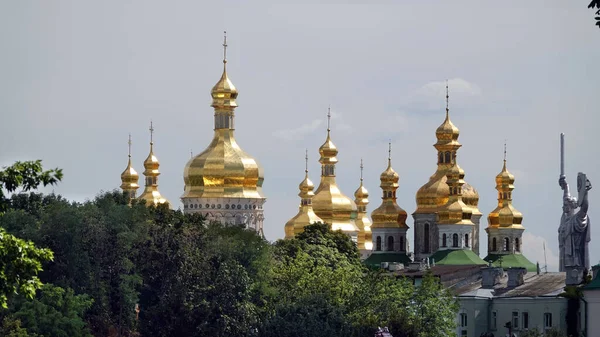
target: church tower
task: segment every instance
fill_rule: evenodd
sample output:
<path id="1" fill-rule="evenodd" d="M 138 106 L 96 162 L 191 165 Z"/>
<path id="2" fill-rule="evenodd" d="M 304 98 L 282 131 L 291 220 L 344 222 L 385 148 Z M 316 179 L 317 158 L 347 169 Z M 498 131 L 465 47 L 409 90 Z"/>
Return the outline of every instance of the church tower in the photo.
<path id="1" fill-rule="evenodd" d="M 146 205 L 171 204 L 166 199 L 162 197 L 158 189 L 158 176 L 160 175 L 159 168 L 160 164 L 153 151 L 153 136 L 154 130 L 152 122 L 150 124 L 150 152 L 144 163 L 145 188 L 141 195 L 138 198 L 138 200 L 146 200 Z"/>
<path id="2" fill-rule="evenodd" d="M 414 251 L 416 260 L 421 260 L 428 257 L 440 248 L 439 233 L 437 222 L 437 212 L 446 205 L 449 199 L 450 191 L 447 181 L 447 174 L 456 160 L 457 152 L 461 145 L 458 141 L 460 131 L 451 121 L 449 115 L 449 103 L 448 85 L 446 85 L 446 116 L 444 121 L 436 130 L 437 141 L 434 145 L 437 151 L 437 170 L 430 178 L 428 182 L 419 189 L 416 195 L 417 208 L 413 214 L 414 222 Z M 472 186 L 464 182 L 461 188 L 462 194 L 462 202 L 471 210 L 473 226 L 472 241 L 472 250 L 478 255 L 479 249 L 479 222 L 482 215 L 478 208 L 479 195 Z"/>
<path id="3" fill-rule="evenodd" d="M 380 186 L 382 190 L 382 202 L 380 206 L 371 213 L 373 222 L 371 227 L 373 247 L 372 254 L 365 260 L 365 264 L 377 266 L 382 262 L 399 262 L 407 265 L 410 261 L 407 255 L 409 248 L 407 237 L 408 224 L 406 224 L 407 212 L 398 205 L 396 199 L 396 192 L 399 186 L 399 175 L 393 170 L 391 162 L 391 144 L 390 142 L 388 153 L 388 164 L 386 169 L 380 176 Z"/>
<path id="4" fill-rule="evenodd" d="M 226 224 L 244 225 L 255 230 L 262 235 L 264 218 L 263 206 L 266 201 L 262 189 L 264 178 L 263 169 L 255 159 L 244 152 L 237 143 L 234 134 L 234 111 L 237 105 L 238 92 L 228 76 L 226 65 L 227 40 L 225 35 L 224 41 L 223 68 L 222 76 L 212 89 L 211 93 L 214 112 L 214 135 L 212 141 L 205 150 L 188 161 L 184 170 L 184 192 L 181 198 L 184 205 L 184 213 L 200 213 L 209 220 L 216 221 Z"/>
<path id="5" fill-rule="evenodd" d="M 356 225 L 357 207 L 353 201 L 341 192 L 336 182 L 336 175 L 335 171 L 338 160 L 337 157 L 338 151 L 336 147 L 333 143 L 330 136 L 330 122 L 331 114 L 329 108 L 328 113 L 328 120 L 327 137 L 323 145 L 319 148 L 321 168 L 321 179 L 313 200 L 313 207 L 314 211 L 325 223 L 329 224 L 332 230 L 340 230 L 350 236 L 353 241 L 356 242 L 359 230 Z"/>
<path id="6" fill-rule="evenodd" d="M 139 179 L 139 175 L 132 166 L 131 157 L 131 135 L 129 135 L 128 146 L 128 163 L 126 168 L 121 175 L 121 179 L 122 183 L 120 187 L 123 191 L 128 199 L 129 203 L 131 200 L 136 198 L 136 192 L 139 187 L 138 183 Z"/>
<path id="7" fill-rule="evenodd" d="M 301 197 L 301 201 L 298 214 L 288 221 L 285 225 L 285 239 L 292 239 L 298 234 L 303 232 L 305 226 L 319 222 L 324 223 L 324 221 L 315 214 L 312 205 L 312 199 L 314 196 L 314 185 L 308 176 L 308 155 L 306 151 L 305 158 L 305 179 L 299 184 L 300 193 L 297 195 Z"/>
<path id="8" fill-rule="evenodd" d="M 365 258 L 371 253 L 373 245 L 372 242 L 372 233 L 371 228 L 372 224 L 367 213 L 367 209 L 369 193 L 363 184 L 363 163 L 361 158 L 360 171 L 360 185 L 354 194 L 355 198 L 355 203 L 357 206 L 357 215 L 356 224 L 359 230 L 357 240 L 357 246 L 363 258 Z"/>
<path id="9" fill-rule="evenodd" d="M 509 267 L 523 267 L 530 271 L 536 271 L 536 266 L 522 255 L 522 235 L 525 229 L 522 225 L 523 216 L 519 211 L 515 209 L 512 203 L 512 192 L 514 189 L 515 176 L 507 170 L 506 157 L 506 146 L 505 144 L 503 169 L 496 177 L 496 188 L 498 192 L 498 205 L 488 216 L 488 226 L 486 230 L 488 237 L 488 254 L 485 260 L 496 266 Z"/>

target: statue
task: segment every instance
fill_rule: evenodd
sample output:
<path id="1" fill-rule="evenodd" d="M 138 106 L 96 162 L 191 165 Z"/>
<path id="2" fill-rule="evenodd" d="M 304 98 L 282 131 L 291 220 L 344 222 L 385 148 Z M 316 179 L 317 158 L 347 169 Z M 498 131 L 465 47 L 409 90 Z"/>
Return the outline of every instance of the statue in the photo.
<path id="1" fill-rule="evenodd" d="M 590 240 L 590 220 L 588 216 L 588 191 L 593 187 L 584 173 L 578 172 L 577 183 L 578 198 L 571 196 L 564 172 L 564 134 L 561 134 L 561 174 L 559 180 L 559 184 L 563 191 L 563 213 L 558 231 L 559 235 L 559 271 L 567 273 L 567 285 L 573 285 L 580 284 L 583 279 L 584 272 L 588 270 L 590 266 L 588 245 Z"/>

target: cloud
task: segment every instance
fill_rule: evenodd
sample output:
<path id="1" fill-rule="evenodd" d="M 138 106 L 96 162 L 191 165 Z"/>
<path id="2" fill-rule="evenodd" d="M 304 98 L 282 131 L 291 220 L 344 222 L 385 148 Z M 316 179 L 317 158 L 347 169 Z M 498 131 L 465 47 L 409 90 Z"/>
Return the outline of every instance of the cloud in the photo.
<path id="1" fill-rule="evenodd" d="M 318 129 L 323 123 L 323 121 L 319 119 L 316 119 L 309 123 L 304 124 L 297 128 L 291 129 L 286 129 L 275 131 L 273 134 L 275 137 L 286 140 L 301 139 L 305 135 L 310 133 Z"/>
<path id="2" fill-rule="evenodd" d="M 409 107 L 413 109 L 432 110 L 438 111 L 444 103 L 444 98 L 446 95 L 446 81 L 433 81 L 426 84 L 415 90 L 402 99 L 400 104 L 404 107 Z M 448 82 L 450 99 L 451 101 L 453 96 L 466 97 L 472 97 L 481 96 L 482 92 L 481 88 L 476 84 L 461 78 L 448 79 Z"/>
<path id="3" fill-rule="evenodd" d="M 545 238 L 537 236 L 527 231 L 523 233 L 522 240 L 523 253 L 530 261 L 534 263 L 539 262 L 541 267 L 543 268 L 545 259 L 547 261 L 548 271 L 558 271 L 559 259 L 557 255 L 551 250 L 549 245 Z M 545 246 L 545 257 L 544 254 L 544 244 Z"/>

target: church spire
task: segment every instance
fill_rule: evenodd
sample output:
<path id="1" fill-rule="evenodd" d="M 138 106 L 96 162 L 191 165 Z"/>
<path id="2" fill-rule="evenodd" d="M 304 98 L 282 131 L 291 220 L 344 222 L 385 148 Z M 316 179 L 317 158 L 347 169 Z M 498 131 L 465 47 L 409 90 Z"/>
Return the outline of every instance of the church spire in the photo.
<path id="1" fill-rule="evenodd" d="M 498 205 L 496 209 L 489 214 L 488 219 L 489 227 L 515 228 L 513 227 L 522 228 L 522 223 L 523 217 L 521 213 L 512 206 L 512 192 L 514 189 L 514 184 L 515 178 L 513 174 L 509 172 L 507 168 L 506 149 L 506 141 L 504 147 L 504 154 L 503 167 L 500 173 L 496 177 L 496 189 L 498 192 Z"/>
<path id="2" fill-rule="evenodd" d="M 131 138 L 131 134 L 129 134 L 128 145 L 128 163 L 126 168 L 121 175 L 121 179 L 122 183 L 120 187 L 126 193 L 129 200 L 134 199 L 136 195 L 136 192 L 139 187 L 138 183 L 139 179 L 139 175 L 132 166 L 131 157 L 131 147 L 132 143 Z"/>
<path id="3" fill-rule="evenodd" d="M 154 142 L 153 141 L 154 130 L 153 123 L 151 120 L 149 129 L 150 133 L 150 152 L 144 163 L 144 167 L 145 169 L 143 173 L 145 177 L 145 187 L 143 192 L 138 198 L 142 200 L 146 200 L 146 205 L 164 203 L 168 203 L 166 199 L 162 197 L 158 189 L 158 176 L 160 175 L 159 168 L 160 164 L 153 151 Z"/>
<path id="4" fill-rule="evenodd" d="M 226 65 L 227 63 L 226 55 L 227 51 L 227 37 L 226 32 L 224 32 L 223 53 L 223 72 L 221 78 L 213 87 L 211 93 L 213 100 L 211 105 L 215 110 L 215 129 L 226 128 L 233 129 L 233 111 L 237 106 L 236 99 L 238 95 L 238 92 L 228 76 Z"/>

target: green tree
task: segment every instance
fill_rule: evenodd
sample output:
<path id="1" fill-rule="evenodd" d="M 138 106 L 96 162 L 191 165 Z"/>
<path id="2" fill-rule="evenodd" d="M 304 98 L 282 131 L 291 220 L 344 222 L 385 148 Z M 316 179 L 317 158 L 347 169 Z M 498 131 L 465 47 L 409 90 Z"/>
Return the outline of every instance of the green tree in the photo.
<path id="1" fill-rule="evenodd" d="M 8 208 L 9 204 L 9 200 L 6 194 L 12 193 L 18 190 L 26 191 L 35 190 L 41 185 L 45 186 L 49 185 L 53 185 L 61 181 L 63 174 L 61 169 L 44 170 L 40 159 L 35 161 L 26 161 L 24 162 L 18 161 L 11 165 L 0 170 L 0 213 L 5 212 Z"/>

